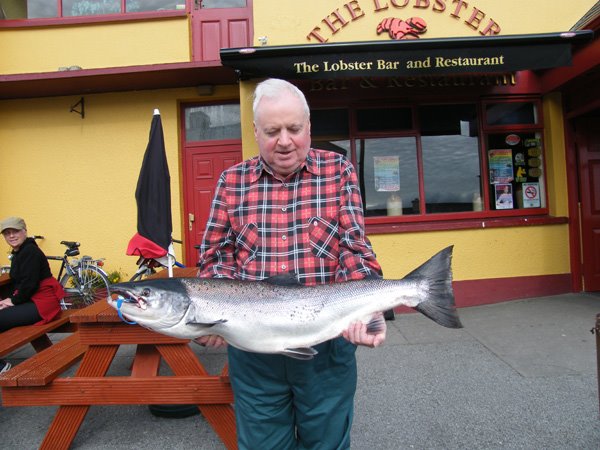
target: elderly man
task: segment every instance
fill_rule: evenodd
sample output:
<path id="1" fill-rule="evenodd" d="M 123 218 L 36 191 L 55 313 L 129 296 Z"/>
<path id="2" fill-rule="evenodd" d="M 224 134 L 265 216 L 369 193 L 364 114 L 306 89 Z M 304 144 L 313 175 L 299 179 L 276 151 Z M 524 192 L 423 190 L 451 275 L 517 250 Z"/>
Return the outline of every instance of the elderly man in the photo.
<path id="1" fill-rule="evenodd" d="M 201 277 L 222 277 L 247 280 L 260 280 L 276 275 L 294 273 L 301 283 L 308 285 L 337 282 L 381 275 L 381 269 L 365 233 L 361 196 L 354 167 L 346 158 L 338 154 L 310 148 L 310 111 L 303 92 L 284 80 L 270 79 L 258 84 L 253 101 L 254 131 L 260 154 L 223 172 L 219 181 L 202 245 L 199 265 Z M 351 325 L 342 336 L 315 346 L 318 353 L 313 360 L 296 360 L 283 355 L 255 354 L 228 347 L 229 367 L 234 396 L 239 449 L 349 449 L 357 375 L 355 353 L 356 345 L 377 346 L 385 340 L 385 324 L 378 334 L 368 334 L 365 325 L 359 322 Z M 217 336 L 199 337 L 200 343 L 211 346 L 224 345 L 223 339 Z"/>

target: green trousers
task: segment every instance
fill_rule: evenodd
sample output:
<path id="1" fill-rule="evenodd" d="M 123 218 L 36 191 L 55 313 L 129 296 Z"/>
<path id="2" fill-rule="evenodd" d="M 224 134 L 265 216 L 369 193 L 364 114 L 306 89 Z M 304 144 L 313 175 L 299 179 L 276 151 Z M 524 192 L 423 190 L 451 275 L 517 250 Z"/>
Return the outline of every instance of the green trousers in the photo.
<path id="1" fill-rule="evenodd" d="M 312 360 L 304 361 L 281 355 L 248 353 L 229 346 L 228 353 L 230 378 L 234 395 L 238 445 L 240 450 L 295 450 L 300 449 L 341 450 L 350 448 L 350 433 L 353 417 L 354 395 L 356 390 L 357 376 L 355 353 L 356 347 L 341 337 L 315 346 L 318 353 Z"/>

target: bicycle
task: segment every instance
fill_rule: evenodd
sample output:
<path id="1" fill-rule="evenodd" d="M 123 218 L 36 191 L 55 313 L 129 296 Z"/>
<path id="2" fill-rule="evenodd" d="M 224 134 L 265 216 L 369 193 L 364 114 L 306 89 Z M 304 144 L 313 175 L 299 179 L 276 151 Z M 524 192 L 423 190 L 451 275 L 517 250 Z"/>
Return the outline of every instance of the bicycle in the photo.
<path id="1" fill-rule="evenodd" d="M 61 244 L 66 246 L 66 250 L 62 256 L 45 256 L 49 260 L 61 261 L 61 264 L 57 279 L 63 287 L 66 293 L 65 298 L 61 300 L 61 309 L 67 309 L 82 308 L 92 304 L 101 299 L 106 298 L 109 291 L 109 284 L 108 276 L 105 271 L 100 267 L 103 265 L 103 258 L 95 259 L 90 256 L 85 255 L 78 259 L 74 258 L 80 254 L 79 248 L 81 243 L 73 241 L 61 241 Z M 44 236 L 33 236 L 34 239 L 44 239 Z"/>
<path id="2" fill-rule="evenodd" d="M 141 256 L 138 259 L 136 263 L 138 268 L 134 274 L 129 280 L 130 282 L 142 280 L 156 273 L 158 268 L 167 269 L 168 267 L 168 255 L 158 258 L 153 258 Z M 174 266 L 182 268 L 186 266 L 175 260 L 173 264 Z M 173 239 L 172 242 L 182 244 L 182 240 Z"/>

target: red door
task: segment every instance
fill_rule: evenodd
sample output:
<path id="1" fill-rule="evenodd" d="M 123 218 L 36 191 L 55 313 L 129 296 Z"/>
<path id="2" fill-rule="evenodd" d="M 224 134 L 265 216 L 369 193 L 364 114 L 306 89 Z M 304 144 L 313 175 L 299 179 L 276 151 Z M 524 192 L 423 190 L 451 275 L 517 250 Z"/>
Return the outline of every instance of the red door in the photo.
<path id="1" fill-rule="evenodd" d="M 232 0 L 228 3 L 237 7 L 222 7 L 223 2 L 219 0 L 195 0 L 192 10 L 191 24 L 192 28 L 192 52 L 194 61 L 220 61 L 220 48 L 230 48 L 251 46 L 253 41 L 252 22 L 252 0 Z"/>
<path id="2" fill-rule="evenodd" d="M 581 222 L 584 290 L 589 292 L 594 291 L 600 291 L 600 118 L 577 119 L 575 126 L 576 130 L 576 140 L 578 152 L 578 163 L 581 210 Z"/>
<path id="3" fill-rule="evenodd" d="M 241 144 L 185 145 L 183 161 L 184 169 L 184 221 L 185 231 L 185 266 L 195 266 L 198 261 L 198 249 L 194 247 L 201 243 L 207 221 L 209 216 L 211 203 L 213 198 L 217 181 L 223 170 L 241 161 L 242 157 Z"/>

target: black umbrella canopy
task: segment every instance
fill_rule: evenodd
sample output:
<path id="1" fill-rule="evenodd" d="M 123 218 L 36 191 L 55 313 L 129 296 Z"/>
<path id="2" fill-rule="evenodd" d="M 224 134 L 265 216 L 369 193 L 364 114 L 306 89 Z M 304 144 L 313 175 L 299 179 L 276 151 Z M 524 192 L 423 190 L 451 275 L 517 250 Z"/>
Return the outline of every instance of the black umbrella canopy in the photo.
<path id="1" fill-rule="evenodd" d="M 139 235 L 164 249 L 163 256 L 167 251 L 172 240 L 171 196 L 170 189 L 170 177 L 165 148 L 161 117 L 159 111 L 155 110 L 151 125 L 149 139 L 139 176 L 135 194 L 138 212 L 137 217 L 137 230 Z"/>

